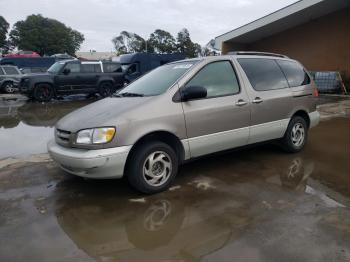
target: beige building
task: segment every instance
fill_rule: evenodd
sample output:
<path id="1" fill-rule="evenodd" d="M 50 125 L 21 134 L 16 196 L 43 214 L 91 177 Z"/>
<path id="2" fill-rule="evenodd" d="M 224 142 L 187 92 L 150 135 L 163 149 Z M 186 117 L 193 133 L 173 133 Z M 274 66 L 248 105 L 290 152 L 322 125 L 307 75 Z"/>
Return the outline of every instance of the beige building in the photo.
<path id="1" fill-rule="evenodd" d="M 76 52 L 76 56 L 77 58 L 81 58 L 89 60 L 111 60 L 112 58 L 117 56 L 115 52 L 102 52 L 92 51 L 90 52 Z"/>
<path id="2" fill-rule="evenodd" d="M 219 36 L 215 40 L 216 48 L 221 49 L 223 54 L 230 52 L 228 51 L 249 50 L 271 52 L 284 54 L 300 61 L 310 70 L 315 71 L 341 71 L 345 77 L 344 81 L 349 82 L 350 74 L 350 0 L 303 0 L 295 3 L 264 17 Z"/>

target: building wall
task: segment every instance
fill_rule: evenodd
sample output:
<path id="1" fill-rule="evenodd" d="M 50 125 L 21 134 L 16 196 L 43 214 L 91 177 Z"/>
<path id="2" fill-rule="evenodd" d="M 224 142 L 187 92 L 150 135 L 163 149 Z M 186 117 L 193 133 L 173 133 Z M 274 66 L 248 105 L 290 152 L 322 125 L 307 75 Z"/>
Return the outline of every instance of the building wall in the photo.
<path id="1" fill-rule="evenodd" d="M 350 75 L 350 8 L 347 8 L 311 21 L 305 24 L 287 30 L 278 34 L 265 38 L 253 43 L 244 46 L 231 43 L 223 43 L 222 47 L 223 53 L 227 52 L 234 49 L 237 50 L 241 49 L 249 50 L 271 52 L 285 54 L 290 57 L 298 60 L 305 65 L 308 70 L 315 71 L 342 71 L 345 75 L 345 81 L 349 81 Z"/>
<path id="2" fill-rule="evenodd" d="M 113 52 L 76 52 L 76 54 L 75 55 L 80 58 L 83 58 L 89 60 L 107 60 L 111 59 L 117 55 Z"/>

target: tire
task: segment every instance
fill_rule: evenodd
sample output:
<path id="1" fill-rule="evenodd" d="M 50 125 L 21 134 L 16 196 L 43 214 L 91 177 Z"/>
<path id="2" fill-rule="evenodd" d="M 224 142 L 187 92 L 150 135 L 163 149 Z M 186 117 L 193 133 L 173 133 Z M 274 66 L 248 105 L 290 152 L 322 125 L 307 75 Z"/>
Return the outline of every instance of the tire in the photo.
<path id="1" fill-rule="evenodd" d="M 286 132 L 284 136 L 281 141 L 282 148 L 287 152 L 290 153 L 296 153 L 301 151 L 304 147 L 307 141 L 308 135 L 308 127 L 306 122 L 305 119 L 299 116 L 296 116 L 291 119 Z"/>
<path id="2" fill-rule="evenodd" d="M 106 97 L 111 96 L 114 92 L 114 87 L 112 82 L 106 82 L 108 81 L 100 83 L 99 88 L 99 93 L 101 97 Z"/>
<path id="3" fill-rule="evenodd" d="M 15 93 L 16 88 L 14 88 L 14 86 L 13 82 L 12 82 L 8 81 L 10 82 L 5 82 L 2 87 L 3 92 L 6 93 L 10 94 Z"/>
<path id="4" fill-rule="evenodd" d="M 35 86 L 33 94 L 33 98 L 38 101 L 41 102 L 48 102 L 52 99 L 54 95 L 54 91 L 52 86 L 49 84 L 43 83 Z"/>
<path id="5" fill-rule="evenodd" d="M 143 193 L 152 194 L 166 190 L 170 186 L 178 171 L 178 157 L 174 150 L 168 145 L 162 142 L 158 142 L 154 141 L 141 145 L 133 151 L 128 162 L 126 175 L 130 185 L 135 189 Z M 154 163 L 152 165 L 151 163 L 153 159 Z"/>

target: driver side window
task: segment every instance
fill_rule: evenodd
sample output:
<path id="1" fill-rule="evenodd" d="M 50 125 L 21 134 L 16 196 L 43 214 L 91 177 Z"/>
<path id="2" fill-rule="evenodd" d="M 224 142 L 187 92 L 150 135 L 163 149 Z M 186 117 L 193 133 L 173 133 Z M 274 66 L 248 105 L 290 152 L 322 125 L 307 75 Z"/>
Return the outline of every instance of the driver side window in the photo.
<path id="1" fill-rule="evenodd" d="M 80 73 L 80 64 L 76 63 L 67 63 L 65 67 L 65 69 L 70 69 L 70 73 Z"/>
<path id="2" fill-rule="evenodd" d="M 131 74 L 138 72 L 138 67 L 136 63 L 132 64 L 128 69 L 128 73 Z"/>
<path id="3" fill-rule="evenodd" d="M 207 98 L 214 97 L 233 95 L 239 93 L 240 91 L 239 83 L 235 72 L 230 62 L 228 61 L 217 61 L 219 62 L 214 62 L 207 65 L 198 72 L 185 86 L 199 86 L 204 87 L 207 91 Z"/>

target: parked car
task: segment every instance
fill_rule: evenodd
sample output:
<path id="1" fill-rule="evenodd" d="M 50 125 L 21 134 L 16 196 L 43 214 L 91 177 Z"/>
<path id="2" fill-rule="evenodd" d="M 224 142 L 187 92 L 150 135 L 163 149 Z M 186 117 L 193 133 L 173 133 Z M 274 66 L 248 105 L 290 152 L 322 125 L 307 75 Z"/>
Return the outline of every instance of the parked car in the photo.
<path id="1" fill-rule="evenodd" d="M 16 66 L 24 73 L 33 73 L 46 72 L 49 67 L 53 65 L 56 61 L 56 59 L 55 58 L 47 57 L 7 57 L 3 58 L 0 58 L 0 65 L 11 65 Z"/>
<path id="2" fill-rule="evenodd" d="M 20 50 L 22 51 L 18 51 L 18 52 L 5 55 L 5 57 L 9 57 L 7 58 L 14 57 L 39 57 L 41 56 L 37 53 L 33 51 L 26 51 Z"/>
<path id="3" fill-rule="evenodd" d="M 144 74 L 158 67 L 167 63 L 185 59 L 186 58 L 184 54 L 177 53 L 173 54 L 161 54 L 139 53 L 135 53 L 133 54 L 126 54 L 120 56 L 119 61 L 122 65 L 123 69 L 126 73 L 125 78 L 126 84 L 127 84 L 133 81 Z"/>
<path id="4" fill-rule="evenodd" d="M 75 175 L 91 178 L 120 178 L 125 175 L 133 187 L 144 193 L 153 193 L 168 189 L 177 173 L 179 164 L 209 154 L 230 149 L 272 140 L 277 140 L 287 152 L 299 152 L 304 148 L 308 135 L 308 129 L 318 124 L 320 114 L 316 111 L 317 91 L 308 73 L 300 63 L 284 56 L 261 53 L 242 52 L 231 56 L 218 56 L 179 61 L 161 66 L 135 81 L 112 97 L 98 101 L 71 113 L 62 118 L 55 126 L 55 139 L 49 142 L 48 150 L 52 158 L 66 171 Z"/>
<path id="5" fill-rule="evenodd" d="M 0 66 L 0 91 L 6 93 L 13 93 L 18 90 L 18 83 L 20 82 L 20 78 L 22 75 L 21 71 L 15 66 L 11 66 L 7 65 L 5 66 Z"/>
<path id="6" fill-rule="evenodd" d="M 65 60 L 70 59 L 74 59 L 76 58 L 66 53 L 62 54 L 56 54 L 49 56 L 55 58 L 57 60 Z"/>
<path id="7" fill-rule="evenodd" d="M 79 94 L 91 94 L 98 93 L 103 97 L 107 97 L 123 86 L 124 80 L 124 75 L 120 63 L 112 62 L 90 61 L 88 62 L 76 60 L 67 60 L 65 61 L 60 61 L 51 66 L 46 73 L 38 74 L 32 74 L 24 75 L 21 80 L 19 85 L 21 93 L 28 95 L 29 97 L 42 102 L 47 102 L 56 96 L 60 95 Z"/>

